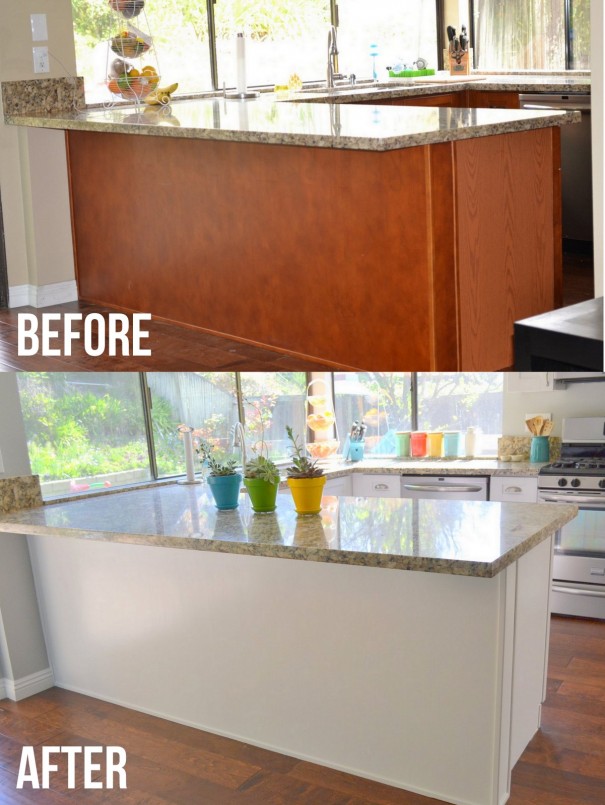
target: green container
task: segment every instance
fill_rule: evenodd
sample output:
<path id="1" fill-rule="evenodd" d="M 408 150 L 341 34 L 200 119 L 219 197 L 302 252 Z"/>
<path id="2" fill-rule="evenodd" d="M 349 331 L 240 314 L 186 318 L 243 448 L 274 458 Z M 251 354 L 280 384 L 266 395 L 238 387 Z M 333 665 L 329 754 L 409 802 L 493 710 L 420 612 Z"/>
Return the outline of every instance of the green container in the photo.
<path id="1" fill-rule="evenodd" d="M 395 432 L 396 446 L 396 455 L 398 458 L 410 456 L 410 432 Z"/>
<path id="2" fill-rule="evenodd" d="M 435 75 L 435 69 L 429 68 L 421 70 L 405 70 L 397 72 L 389 69 L 389 77 L 415 77 L 430 76 Z"/>
<path id="3" fill-rule="evenodd" d="M 276 499 L 278 488 L 278 484 L 273 484 L 262 479 L 254 478 L 244 478 L 244 484 L 248 492 L 253 510 L 258 513 L 273 512 L 276 507 Z"/>

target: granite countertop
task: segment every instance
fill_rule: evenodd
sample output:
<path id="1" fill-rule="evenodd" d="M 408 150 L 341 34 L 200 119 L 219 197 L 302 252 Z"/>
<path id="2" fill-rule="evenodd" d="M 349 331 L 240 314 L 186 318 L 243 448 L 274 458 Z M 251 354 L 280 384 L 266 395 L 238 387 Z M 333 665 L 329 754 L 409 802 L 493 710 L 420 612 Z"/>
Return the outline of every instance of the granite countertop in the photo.
<path id="1" fill-rule="evenodd" d="M 277 102 L 270 94 L 247 102 L 212 98 L 174 101 L 169 107 L 123 107 L 38 114 L 5 114 L 5 123 L 43 128 L 176 137 L 183 138 L 360 150 L 383 151 L 528 130 L 580 122 L 580 112 L 555 112 L 535 110 L 411 107 L 368 105 Z"/>
<path id="2" fill-rule="evenodd" d="M 548 93 L 591 94 L 591 76 L 548 75 L 493 75 L 485 76 L 475 74 L 465 78 L 436 76 L 413 79 L 393 79 L 389 82 L 374 84 L 361 84 L 350 89 L 341 87 L 334 93 L 318 86 L 316 91 L 307 90 L 301 93 L 292 93 L 285 98 L 290 101 L 349 103 L 374 100 L 379 104 L 381 99 L 413 97 L 472 89 L 486 91 L 503 91 L 527 93 Z"/>
<path id="3" fill-rule="evenodd" d="M 186 486 L 174 484 L 23 509 L 0 515 L 0 532 L 5 532 L 153 546 L 430 572 L 491 578 L 573 518 L 578 508 L 570 505 L 339 497 L 324 496 L 322 514 L 297 517 L 289 490 L 280 491 L 276 513 L 256 515 L 251 510 L 248 496 L 242 494 L 239 509 L 228 512 L 217 512 L 206 486 Z"/>
<path id="4" fill-rule="evenodd" d="M 417 475 L 492 476 L 503 476 L 538 477 L 539 469 L 549 462 L 535 463 L 527 461 L 511 462 L 503 462 L 493 459 L 472 459 L 442 460 L 422 458 L 416 459 L 367 458 L 357 462 L 348 462 L 337 460 L 323 465 L 328 478 L 346 475 L 353 473 Z"/>

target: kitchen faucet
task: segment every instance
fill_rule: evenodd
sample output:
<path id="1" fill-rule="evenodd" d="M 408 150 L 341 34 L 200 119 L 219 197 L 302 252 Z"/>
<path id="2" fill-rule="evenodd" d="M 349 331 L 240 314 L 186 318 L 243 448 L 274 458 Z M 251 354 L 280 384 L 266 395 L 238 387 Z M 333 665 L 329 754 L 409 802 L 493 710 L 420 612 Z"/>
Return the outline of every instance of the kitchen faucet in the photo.
<path id="1" fill-rule="evenodd" d="M 327 88 L 334 88 L 334 79 L 342 77 L 338 70 L 338 58 L 337 35 L 336 29 L 334 25 L 331 25 L 328 33 L 328 44 L 327 77 Z"/>
<path id="2" fill-rule="evenodd" d="M 239 446 L 241 450 L 242 464 L 242 468 L 244 471 L 247 462 L 246 455 L 245 432 L 244 426 L 238 420 L 233 427 L 233 449 Z"/>

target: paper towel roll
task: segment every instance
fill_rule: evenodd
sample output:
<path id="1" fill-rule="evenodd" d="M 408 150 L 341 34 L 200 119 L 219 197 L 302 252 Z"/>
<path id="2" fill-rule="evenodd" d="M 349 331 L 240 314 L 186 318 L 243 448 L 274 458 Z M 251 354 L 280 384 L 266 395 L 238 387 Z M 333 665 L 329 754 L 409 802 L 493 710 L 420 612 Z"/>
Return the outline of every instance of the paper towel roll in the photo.
<path id="1" fill-rule="evenodd" d="M 245 40 L 243 32 L 238 32 L 236 39 L 237 78 L 236 90 L 238 94 L 245 94 L 247 90 L 246 75 L 246 63 Z"/>

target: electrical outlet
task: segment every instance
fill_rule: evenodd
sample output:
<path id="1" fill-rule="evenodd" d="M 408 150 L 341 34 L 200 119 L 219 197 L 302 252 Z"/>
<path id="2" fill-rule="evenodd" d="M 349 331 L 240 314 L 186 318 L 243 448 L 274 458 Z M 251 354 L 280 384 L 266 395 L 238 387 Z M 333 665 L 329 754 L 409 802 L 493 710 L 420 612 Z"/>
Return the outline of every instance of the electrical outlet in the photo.
<path id="1" fill-rule="evenodd" d="M 32 41 L 48 41 L 47 15 L 42 13 L 30 14 L 30 18 L 32 37 Z"/>
<path id="2" fill-rule="evenodd" d="M 32 47 L 33 54 L 34 72 L 37 73 L 46 73 L 50 72 L 49 63 L 49 56 L 48 47 L 44 46 Z"/>
<path id="3" fill-rule="evenodd" d="M 0 453 L 0 473 L 3 473 L 4 471 L 4 466 L 1 451 Z"/>

